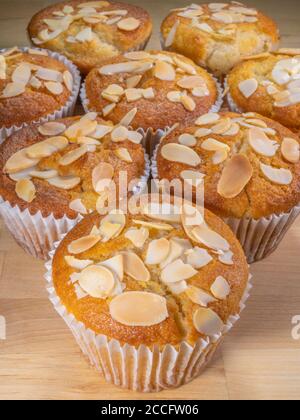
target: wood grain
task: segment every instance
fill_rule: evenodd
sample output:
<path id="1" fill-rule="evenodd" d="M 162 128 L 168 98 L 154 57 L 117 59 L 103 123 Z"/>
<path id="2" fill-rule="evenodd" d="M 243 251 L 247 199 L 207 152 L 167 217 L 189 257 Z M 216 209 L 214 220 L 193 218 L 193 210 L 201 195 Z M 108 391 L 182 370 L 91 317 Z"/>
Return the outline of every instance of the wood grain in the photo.
<path id="1" fill-rule="evenodd" d="M 119 389 L 105 382 L 87 363 L 67 328 L 55 312 L 47 298 L 45 287 L 43 263 L 25 254 L 15 243 L 0 221 L 0 315 L 5 316 L 7 324 L 7 341 L 0 341 L 0 399 L 145 399 L 243 399 L 300 399 L 300 341 L 293 340 L 291 334 L 292 327 L 291 320 L 293 316 L 300 315 L 300 220 L 298 219 L 276 252 L 266 260 L 252 266 L 254 289 L 241 320 L 227 338 L 212 364 L 201 377 L 190 384 L 175 390 L 149 395 L 138 394 Z M 20 46 L 28 44 L 25 28 L 32 14 L 53 1 L 31 0 L 0 0 L 0 37 L 1 47 Z M 283 45 L 299 47 L 299 25 L 300 1 L 278 1 L 251 1 L 279 22 Z M 168 9 L 190 3 L 190 1 L 168 0 L 145 0 L 133 2 L 148 9 L 155 21 L 155 31 L 149 47 L 159 48 L 158 32 L 160 19 L 167 13 Z"/>

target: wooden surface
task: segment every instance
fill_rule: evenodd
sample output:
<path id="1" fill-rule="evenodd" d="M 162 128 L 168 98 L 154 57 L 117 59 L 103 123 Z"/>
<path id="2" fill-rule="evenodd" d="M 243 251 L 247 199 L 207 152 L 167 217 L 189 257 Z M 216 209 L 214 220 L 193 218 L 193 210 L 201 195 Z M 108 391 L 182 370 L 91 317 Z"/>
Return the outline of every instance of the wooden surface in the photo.
<path id="1" fill-rule="evenodd" d="M 106 383 L 87 363 L 62 320 L 56 314 L 47 298 L 43 276 L 44 272 L 43 263 L 28 256 L 18 247 L 0 221 L 0 316 L 5 316 L 7 324 L 7 341 L 0 341 L 0 399 L 147 399 L 151 398 L 166 399 L 300 399 L 300 342 L 292 339 L 292 317 L 300 314 L 300 222 L 299 218 L 277 251 L 265 261 L 252 266 L 254 289 L 241 320 L 229 335 L 214 361 L 202 376 L 190 384 L 175 390 L 150 395 L 143 395 L 125 391 Z M 0 0 L 0 47 L 27 45 L 26 25 L 32 13 L 52 2 L 40 0 Z M 300 1 L 278 1 L 251 1 L 278 21 L 283 38 L 282 43 L 287 46 L 299 46 L 299 27 Z M 134 2 L 147 8 L 154 18 L 157 27 L 150 47 L 159 47 L 158 34 L 159 22 L 169 8 L 181 6 L 190 2 L 171 0 L 145 0 Z"/>

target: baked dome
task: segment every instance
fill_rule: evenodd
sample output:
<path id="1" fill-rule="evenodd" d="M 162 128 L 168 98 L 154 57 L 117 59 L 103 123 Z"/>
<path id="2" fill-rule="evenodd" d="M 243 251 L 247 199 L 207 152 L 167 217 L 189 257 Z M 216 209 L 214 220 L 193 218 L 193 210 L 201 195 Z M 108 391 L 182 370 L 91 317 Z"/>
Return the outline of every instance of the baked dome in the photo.
<path id="1" fill-rule="evenodd" d="M 61 109 L 67 102 L 71 95 L 74 81 L 71 73 L 67 67 L 61 62 L 48 56 L 47 52 L 32 49 L 27 52 L 23 52 L 17 48 L 4 51 L 0 56 L 0 128 L 4 127 L 19 126 L 24 123 L 29 123 Z"/>
<path id="2" fill-rule="evenodd" d="M 158 200 L 151 197 L 147 204 L 143 201 L 143 212 L 135 215 L 113 211 L 105 217 L 95 213 L 84 218 L 61 242 L 53 258 L 52 271 L 53 282 L 58 296 L 68 312 L 74 315 L 76 319 L 97 334 L 102 334 L 137 347 L 141 345 L 151 346 L 178 345 L 183 341 L 193 344 L 201 337 L 207 339 L 220 334 L 231 316 L 240 313 L 240 306 L 247 284 L 249 275 L 246 260 L 240 244 L 231 231 L 220 219 L 206 209 L 204 224 L 202 214 L 198 209 L 196 214 L 197 222 L 187 226 L 186 212 L 190 212 L 191 204 L 185 203 L 182 217 L 176 202 L 168 206 L 172 213 L 163 210 L 164 216 L 153 207 Z M 110 222 L 115 225 L 114 235 L 106 236 L 106 227 Z M 201 241 L 202 227 L 206 233 L 206 245 Z M 192 234 L 193 228 L 199 235 L 197 240 Z"/>
<path id="3" fill-rule="evenodd" d="M 57 220 L 65 215 L 72 219 L 77 217 L 78 213 L 85 214 L 102 205 L 107 199 L 107 182 L 114 181 L 118 191 L 120 171 L 127 171 L 128 183 L 133 182 L 130 188 L 134 189 L 135 181 L 141 180 L 146 168 L 146 163 L 144 150 L 141 144 L 142 136 L 134 131 L 130 131 L 125 127 L 115 127 L 110 123 L 104 121 L 92 114 L 88 114 L 83 117 L 75 117 L 63 119 L 39 125 L 31 125 L 17 132 L 7 139 L 0 147 L 0 194 L 4 201 L 8 201 L 12 207 L 16 205 L 22 210 L 28 209 L 32 215 L 40 211 L 45 218 L 52 213 Z"/>
<path id="4" fill-rule="evenodd" d="M 279 38 L 277 26 L 273 20 L 253 8 L 249 8 L 239 3 L 232 2 L 228 4 L 224 3 L 216 3 L 193 5 L 180 9 L 173 10 L 164 20 L 161 26 L 161 30 L 164 48 L 183 54 L 202 66 L 219 75 L 225 74 L 244 57 L 271 50 L 273 45 L 277 43 Z"/>
<path id="5" fill-rule="evenodd" d="M 300 202 L 300 181 L 299 138 L 288 129 L 274 121 L 255 113 L 239 114 L 225 112 L 218 114 L 209 114 L 201 117 L 188 127 L 179 127 L 166 136 L 161 142 L 157 152 L 157 166 L 158 178 L 162 180 L 185 179 L 195 187 L 204 181 L 205 205 L 212 211 L 222 217 L 231 217 L 240 218 L 247 216 L 256 219 L 289 211 Z"/>
<path id="6" fill-rule="evenodd" d="M 128 50 L 143 49 L 152 32 L 152 22 L 148 13 L 143 9 L 136 6 L 118 2 L 74 0 L 55 4 L 44 9 L 34 16 L 28 26 L 29 35 L 35 45 L 41 45 L 45 48 L 62 53 L 77 65 L 82 72 L 86 73 L 106 59 L 116 56 Z"/>
<path id="7" fill-rule="evenodd" d="M 96 111 L 114 122 L 119 121 L 132 109 L 136 112 L 131 124 L 135 129 L 140 127 L 146 130 L 150 127 L 154 129 L 169 127 L 178 122 L 185 122 L 209 111 L 216 106 L 218 111 L 220 99 L 219 87 L 214 79 L 207 71 L 196 65 L 188 58 L 173 53 L 157 51 L 145 51 L 141 52 L 132 52 L 109 60 L 103 66 L 93 69 L 86 78 L 85 86 L 86 96 L 86 107 L 91 111 Z"/>
<path id="8" fill-rule="evenodd" d="M 229 89 L 229 103 L 232 107 L 240 110 L 243 112 L 257 112 L 275 120 L 286 126 L 295 129 L 300 129 L 300 49 L 289 49 L 283 48 L 277 52 L 264 54 L 242 62 L 231 71 L 227 78 L 227 85 Z"/>

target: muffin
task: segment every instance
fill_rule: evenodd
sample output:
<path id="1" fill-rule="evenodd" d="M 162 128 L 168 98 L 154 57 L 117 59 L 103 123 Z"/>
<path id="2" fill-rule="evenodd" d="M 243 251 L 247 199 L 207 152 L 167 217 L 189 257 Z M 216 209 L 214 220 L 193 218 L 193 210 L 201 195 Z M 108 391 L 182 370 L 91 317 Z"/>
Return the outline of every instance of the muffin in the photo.
<path id="1" fill-rule="evenodd" d="M 275 250 L 286 232 L 299 213 L 300 187 L 299 138 L 288 129 L 274 121 L 255 113 L 238 114 L 228 113 L 208 114 L 201 117 L 188 127 L 179 127 L 166 136 L 159 145 L 153 165 L 153 177 L 168 181 L 177 179 L 192 186 L 195 199 L 196 190 L 204 186 L 205 194 L 205 206 L 226 221 L 237 235 L 243 246 L 249 262 L 260 260 Z"/>
<path id="2" fill-rule="evenodd" d="M 263 54 L 252 59 L 246 60 L 236 66 L 230 73 L 227 78 L 228 98 L 228 103 L 233 111 L 250 112 L 257 112 L 275 120 L 288 127 L 294 130 L 300 130 L 300 49 L 289 49 L 285 48 L 273 53 Z"/>
<path id="3" fill-rule="evenodd" d="M 55 251 L 52 261 L 47 264 L 47 279 L 51 301 L 72 331 L 78 343 L 93 365 L 104 374 L 106 380 L 120 386 L 143 392 L 156 391 L 181 385 L 197 377 L 208 362 L 225 335 L 239 317 L 249 290 L 249 277 L 248 266 L 240 244 L 226 224 L 208 210 L 198 209 L 188 202 L 176 199 L 170 202 L 169 197 L 160 201 L 158 195 L 131 198 L 129 208 L 134 208 L 134 214 L 117 209 L 104 216 L 95 213 L 86 217 L 64 238 Z M 112 230 L 107 227 L 112 224 L 116 227 Z"/>
<path id="4" fill-rule="evenodd" d="M 225 74 L 244 57 L 269 51 L 276 45 L 279 39 L 279 32 L 274 21 L 257 10 L 235 2 L 228 3 L 214 3 L 199 5 L 193 5 L 183 8 L 173 10 L 164 20 L 161 26 L 162 43 L 163 49 L 168 49 L 185 55 L 198 64 L 208 69 L 219 76 Z"/>
<path id="5" fill-rule="evenodd" d="M 152 29 L 152 22 L 148 13 L 142 8 L 124 3 L 103 1 L 88 1 L 74 0 L 51 5 L 36 14 L 28 25 L 28 32 L 33 44 L 42 46 L 65 55 L 78 66 L 82 73 L 86 74 L 94 67 L 101 64 L 105 60 L 111 58 L 127 51 L 144 49 L 151 35 Z"/>
<path id="6" fill-rule="evenodd" d="M 118 121 L 131 110 L 134 114 L 131 124 L 134 129 L 141 129 L 151 137 L 153 142 L 158 140 L 159 135 L 155 137 L 156 131 L 160 134 L 167 128 L 179 122 L 185 122 L 210 111 L 218 111 L 221 105 L 221 88 L 215 79 L 205 70 L 196 65 L 189 59 L 174 53 L 154 51 L 127 53 L 108 61 L 103 66 L 93 69 L 88 75 L 81 93 L 82 101 L 86 110 L 95 111 L 114 122 Z"/>
<path id="7" fill-rule="evenodd" d="M 0 50 L 0 143 L 10 134 L 27 124 L 40 121 L 44 122 L 48 120 L 71 115 L 75 105 L 79 91 L 81 81 L 79 73 L 75 66 L 67 59 L 57 54 L 52 54 L 44 50 L 23 48 L 21 49 L 16 47 L 6 50 Z"/>
<path id="8" fill-rule="evenodd" d="M 39 125 L 31 125 L 17 132 L 6 140 L 0 147 L 0 212 L 8 228 L 16 240 L 26 251 L 39 258 L 47 258 L 53 243 L 59 239 L 60 235 L 66 233 L 82 216 L 95 210 L 104 208 L 114 200 L 125 199 L 127 194 L 140 193 L 146 182 L 149 170 L 148 159 L 141 144 L 142 135 L 123 126 L 115 126 L 91 114 L 85 116 L 63 119 Z M 127 177 L 128 187 L 124 193 L 124 173 Z"/>

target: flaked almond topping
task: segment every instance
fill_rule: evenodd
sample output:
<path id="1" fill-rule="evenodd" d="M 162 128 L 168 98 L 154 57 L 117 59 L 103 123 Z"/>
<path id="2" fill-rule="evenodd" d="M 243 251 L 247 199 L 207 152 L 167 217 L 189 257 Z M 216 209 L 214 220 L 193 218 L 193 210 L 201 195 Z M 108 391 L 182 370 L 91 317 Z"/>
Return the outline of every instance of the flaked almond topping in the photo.
<path id="1" fill-rule="evenodd" d="M 26 151 L 27 156 L 31 159 L 40 159 L 51 156 L 52 154 L 56 152 L 56 148 L 51 144 L 46 141 L 42 141 L 42 142 L 37 143 L 27 148 Z"/>
<path id="2" fill-rule="evenodd" d="M 81 288 L 91 296 L 95 298 L 99 298 L 104 299 L 108 297 L 111 293 L 115 285 L 115 280 L 113 275 L 110 270 L 102 266 L 98 265 L 91 265 L 84 269 L 79 275 L 79 284 Z"/>
<path id="3" fill-rule="evenodd" d="M 178 295 L 186 291 L 188 287 L 187 284 L 188 283 L 184 280 L 176 283 L 170 283 L 168 284 L 168 288 L 173 294 Z"/>
<path id="4" fill-rule="evenodd" d="M 81 180 L 79 177 L 67 176 L 65 177 L 55 177 L 48 180 L 49 184 L 53 186 L 61 189 L 68 190 L 75 188 L 76 186 L 80 184 Z"/>
<path id="5" fill-rule="evenodd" d="M 82 8 L 90 7 L 93 8 L 101 8 L 105 7 L 110 6 L 110 3 L 106 1 L 87 1 L 89 2 L 85 2 L 81 3 L 75 7 Z"/>
<path id="6" fill-rule="evenodd" d="M 223 134 L 231 128 L 231 119 L 229 118 L 224 118 L 211 128 L 213 134 Z"/>
<path id="7" fill-rule="evenodd" d="M 150 292 L 130 291 L 117 296 L 111 301 L 109 306 L 110 310 L 110 314 L 113 319 L 123 325 L 131 326 L 144 327 L 160 324 L 168 318 L 168 312 L 166 300 L 164 297 Z"/>
<path id="8" fill-rule="evenodd" d="M 181 135 L 180 134 L 179 140 L 178 138 L 180 144 L 190 147 L 196 146 L 197 142 L 196 138 L 193 135 L 185 133 Z"/>
<path id="9" fill-rule="evenodd" d="M 59 82 L 46 82 L 45 85 L 48 91 L 55 95 L 61 95 L 63 92 L 63 85 Z"/>
<path id="10" fill-rule="evenodd" d="M 129 149 L 123 148 L 119 148 L 114 151 L 114 152 L 117 157 L 121 160 L 128 163 L 132 163 L 133 161 L 131 156 L 128 150 Z"/>
<path id="11" fill-rule="evenodd" d="M 1 98 L 9 98 L 18 96 L 24 93 L 26 89 L 26 88 L 25 84 L 18 82 L 13 82 L 7 84 L 2 92 Z"/>
<path id="12" fill-rule="evenodd" d="M 171 91 L 167 93 L 167 99 L 171 102 L 177 103 L 181 101 L 181 99 L 182 93 L 179 91 Z"/>
<path id="13" fill-rule="evenodd" d="M 58 135 L 63 133 L 66 129 L 66 127 L 63 123 L 55 122 L 48 122 L 38 127 L 38 129 L 39 133 L 45 136 L 58 136 Z"/>
<path id="14" fill-rule="evenodd" d="M 159 79 L 162 80 L 167 81 L 171 81 L 175 80 L 176 76 L 176 74 L 173 66 L 170 64 L 166 62 L 158 60 L 156 63 L 154 70 L 154 76 Z"/>
<path id="15" fill-rule="evenodd" d="M 120 85 L 116 84 L 110 84 L 105 90 L 106 93 L 110 95 L 115 95 L 119 96 L 123 94 L 124 93 L 124 89 Z"/>
<path id="16" fill-rule="evenodd" d="M 81 42 L 90 42 L 93 40 L 94 36 L 92 29 L 93 28 L 88 27 L 86 28 L 85 28 L 78 33 L 77 34 L 75 37 L 76 41 Z"/>
<path id="17" fill-rule="evenodd" d="M 99 140 L 103 138 L 108 134 L 112 132 L 114 128 L 113 126 L 99 124 L 98 126 L 97 124 L 95 131 L 89 135 L 93 138 Z"/>
<path id="18" fill-rule="evenodd" d="M 266 122 L 260 119 L 254 118 L 247 118 L 247 123 L 261 128 L 267 128 L 267 126 Z"/>
<path id="19" fill-rule="evenodd" d="M 244 97 L 248 98 L 253 95 L 256 91 L 258 87 L 258 83 L 256 79 L 252 78 L 253 79 L 248 79 L 241 82 L 238 84 L 239 89 L 244 96 Z"/>
<path id="20" fill-rule="evenodd" d="M 204 22 L 200 23 L 196 22 L 193 25 L 193 27 L 195 27 L 202 31 L 206 32 L 207 33 L 213 33 L 214 31 L 212 27 L 208 24 Z"/>
<path id="21" fill-rule="evenodd" d="M 35 75 L 36 75 L 36 77 L 42 80 L 48 81 L 57 82 L 61 83 L 63 81 L 63 77 L 62 73 L 56 70 L 49 69 L 40 67 L 37 71 Z"/>
<path id="22" fill-rule="evenodd" d="M 80 198 L 74 200 L 69 204 L 69 208 L 74 211 L 81 214 L 88 214 L 88 212 L 85 206 Z"/>
<path id="23" fill-rule="evenodd" d="M 209 138 L 205 140 L 204 140 L 202 144 L 201 143 L 201 148 L 208 151 L 215 151 L 222 150 L 224 149 L 229 151 L 230 149 L 230 148 L 227 144 L 217 140 L 213 138 Z"/>
<path id="24" fill-rule="evenodd" d="M 279 145 L 276 141 L 270 140 L 266 134 L 258 127 L 256 128 L 250 128 L 248 131 L 248 141 L 253 150 L 262 156 L 271 157 L 275 156 L 276 153 L 279 147 Z"/>
<path id="25" fill-rule="evenodd" d="M 215 312 L 208 308 L 200 308 L 193 314 L 193 322 L 196 329 L 199 333 L 207 336 L 211 337 L 221 332 L 224 326 L 223 322 L 220 318 Z"/>
<path id="26" fill-rule="evenodd" d="M 98 70 L 101 75 L 111 75 L 121 73 L 127 73 L 138 72 L 142 67 L 145 63 L 142 61 L 132 61 L 130 62 L 125 62 L 113 64 L 106 65 L 102 67 Z"/>
<path id="27" fill-rule="evenodd" d="M 203 209 L 197 207 L 193 205 L 188 202 L 184 202 L 184 203 L 181 209 L 181 219 L 184 226 L 188 227 L 201 225 L 204 221 L 203 214 Z"/>
<path id="28" fill-rule="evenodd" d="M 166 38 L 165 43 L 165 47 L 168 48 L 173 44 L 179 24 L 180 23 L 179 20 L 176 20 L 176 21 L 170 30 Z"/>
<path id="29" fill-rule="evenodd" d="M 194 269 L 199 269 L 209 264 L 213 259 L 209 253 L 204 249 L 197 247 L 193 248 L 195 249 L 188 250 L 185 254 L 187 263 L 191 265 Z"/>
<path id="30" fill-rule="evenodd" d="M 128 77 L 130 78 L 126 79 L 126 85 L 127 89 L 129 89 L 137 87 L 140 82 L 142 78 L 142 76 L 140 75 L 135 75 L 137 76 Z"/>
<path id="31" fill-rule="evenodd" d="M 44 142 L 52 146 L 58 151 L 60 151 L 67 147 L 69 143 L 67 138 L 63 136 L 53 136 L 55 137 L 50 137 L 46 140 Z"/>
<path id="32" fill-rule="evenodd" d="M 197 287 L 193 286 L 189 286 L 187 290 L 186 289 L 186 293 L 190 300 L 194 303 L 201 306 L 206 307 L 211 303 L 216 302 L 216 299 L 212 296 L 203 290 Z"/>
<path id="33" fill-rule="evenodd" d="M 238 134 L 240 130 L 240 128 L 239 124 L 235 123 L 232 123 L 230 128 L 226 131 L 223 134 L 223 135 L 228 136 L 234 136 Z"/>
<path id="34" fill-rule="evenodd" d="M 33 168 L 39 161 L 39 159 L 31 159 L 27 156 L 26 151 L 26 149 L 22 149 L 11 156 L 7 161 L 4 168 L 4 172 L 10 174 L 14 174 L 27 169 L 29 168 Z"/>
<path id="35" fill-rule="evenodd" d="M 83 145 L 79 147 L 69 152 L 68 152 L 59 159 L 59 165 L 63 166 L 67 166 L 73 163 L 82 157 L 86 154 L 88 150 L 86 145 Z"/>
<path id="36" fill-rule="evenodd" d="M 195 136 L 199 138 L 207 136 L 211 134 L 212 130 L 207 128 L 199 128 L 199 130 L 198 128 L 194 134 Z"/>
<path id="37" fill-rule="evenodd" d="M 68 90 L 71 92 L 73 88 L 73 77 L 69 70 L 65 70 L 63 74 L 63 81 Z"/>
<path id="38" fill-rule="evenodd" d="M 180 208 L 172 204 L 166 203 L 162 203 L 150 202 L 142 208 L 142 210 L 143 214 L 150 218 L 155 220 L 159 220 L 174 223 L 179 223 L 181 218 L 180 217 Z"/>
<path id="39" fill-rule="evenodd" d="M 289 138 L 285 137 L 281 145 L 281 152 L 285 160 L 289 161 L 287 162 L 295 163 L 299 162 L 300 158 L 300 146 L 298 141 L 293 138 Z"/>
<path id="40" fill-rule="evenodd" d="M 161 230 L 166 231 L 170 231 L 174 229 L 175 228 L 171 225 L 163 223 L 151 222 L 149 222 L 141 220 L 133 220 L 133 224 L 134 223 L 138 225 L 143 226 L 150 229 Z"/>
<path id="41" fill-rule="evenodd" d="M 161 272 L 161 278 L 162 282 L 167 284 L 170 283 L 176 283 L 185 280 L 187 280 L 193 277 L 199 273 L 191 266 L 192 265 L 186 264 L 180 259 L 178 259 L 166 266 Z"/>
<path id="42" fill-rule="evenodd" d="M 48 170 L 42 171 L 34 170 L 29 173 L 29 174 L 32 178 L 33 177 L 46 180 L 52 178 L 56 177 L 58 174 L 59 173 L 55 170 Z"/>
<path id="43" fill-rule="evenodd" d="M 295 55 L 300 55 L 300 48 L 279 48 L 276 52 L 276 53 L 281 54 L 294 56 Z"/>
<path id="44" fill-rule="evenodd" d="M 149 237 L 149 230 L 143 227 L 139 229 L 137 228 L 132 228 L 127 231 L 124 236 L 132 242 L 134 246 L 138 248 L 142 248 Z"/>
<path id="45" fill-rule="evenodd" d="M 29 203 L 30 203 L 35 199 L 36 193 L 36 189 L 33 183 L 33 182 L 28 179 L 22 179 L 18 181 L 17 181 L 15 189 L 17 196 L 21 199 Z"/>
<path id="46" fill-rule="evenodd" d="M 205 175 L 199 172 L 188 170 L 180 172 L 180 175 L 183 180 L 191 185 L 196 188 L 201 184 L 202 184 L 204 179 Z"/>
<path id="47" fill-rule="evenodd" d="M 267 179 L 271 181 L 276 184 L 283 185 L 288 185 L 292 183 L 293 177 L 292 173 L 290 170 L 282 168 L 277 168 L 267 165 L 260 163 L 260 166 L 261 170 Z"/>
<path id="48" fill-rule="evenodd" d="M 177 85 L 184 89 L 192 89 L 197 87 L 201 87 L 205 86 L 205 82 L 203 78 L 200 76 L 187 76 L 177 81 Z"/>
<path id="49" fill-rule="evenodd" d="M 185 94 L 182 94 L 180 100 L 185 109 L 191 112 L 195 110 L 196 106 L 196 104 L 194 100 L 189 96 Z"/>
<path id="50" fill-rule="evenodd" d="M 229 24 L 233 23 L 233 18 L 231 14 L 229 12 L 225 11 L 221 11 L 219 12 L 213 13 L 211 17 L 212 20 L 216 20 L 215 21 L 224 23 Z"/>
<path id="51" fill-rule="evenodd" d="M 103 191 L 107 188 L 108 188 L 112 179 L 114 175 L 114 169 L 112 165 L 108 163 L 104 162 L 101 162 L 93 169 L 92 174 L 92 182 L 94 190 L 98 193 L 104 192 Z"/>
<path id="52" fill-rule="evenodd" d="M 22 179 L 30 179 L 33 177 L 30 174 L 33 169 L 36 169 L 34 168 L 29 168 L 22 171 L 18 172 L 14 174 L 9 174 L 9 178 L 14 181 L 16 182 Z"/>
<path id="53" fill-rule="evenodd" d="M 102 109 L 102 113 L 104 117 L 105 117 L 111 113 L 116 106 L 116 105 L 117 104 L 113 103 L 111 104 L 110 104 L 106 106 Z"/>
<path id="54" fill-rule="evenodd" d="M 237 196 L 241 193 L 248 183 L 252 177 L 253 173 L 253 168 L 247 156 L 239 154 L 232 157 L 228 162 L 224 168 L 220 179 L 218 185 L 218 192 L 222 197 L 227 198 L 233 198 Z"/>
<path id="55" fill-rule="evenodd" d="M 76 140 L 78 137 L 92 135 L 90 134 L 94 133 L 97 127 L 97 121 L 88 119 L 85 119 L 81 118 L 81 119 L 70 126 L 69 126 L 65 132 L 65 136 L 71 140 Z"/>
<path id="56" fill-rule="evenodd" d="M 170 242 L 166 238 L 162 238 L 160 239 L 151 241 L 148 247 L 146 256 L 145 263 L 149 265 L 154 265 L 159 264 L 166 259 L 169 253 L 170 247 Z"/>
<path id="57" fill-rule="evenodd" d="M 212 158 L 212 162 L 214 165 L 218 165 L 222 163 L 226 160 L 227 160 L 229 153 L 228 149 L 222 148 L 224 149 L 217 150 L 214 154 Z"/>
<path id="58" fill-rule="evenodd" d="M 99 265 L 103 266 L 109 269 L 112 273 L 116 275 L 119 281 L 123 281 L 124 275 L 124 266 L 123 255 L 119 254 L 107 260 L 101 262 Z"/>
<path id="59" fill-rule="evenodd" d="M 75 240 L 68 245 L 68 252 L 75 255 L 83 253 L 92 248 L 100 241 L 101 237 L 100 235 L 88 235 Z"/>
<path id="60" fill-rule="evenodd" d="M 132 122 L 135 117 L 138 110 L 136 109 L 138 108 L 132 108 L 121 120 L 119 124 L 122 126 L 128 127 Z"/>
<path id="61" fill-rule="evenodd" d="M 140 20 L 137 19 L 133 17 L 129 17 L 121 20 L 117 23 L 118 28 L 125 31 L 133 31 L 139 28 L 141 24 Z"/>
<path id="62" fill-rule="evenodd" d="M 175 57 L 174 55 L 173 60 L 176 65 L 177 66 L 186 73 L 191 75 L 195 75 L 197 73 L 196 70 L 194 66 L 188 63 L 176 56 Z"/>
<path id="63" fill-rule="evenodd" d="M 225 278 L 221 276 L 218 276 L 215 280 L 211 287 L 211 291 L 214 296 L 218 299 L 223 300 L 225 300 L 230 293 L 231 289 L 230 286 Z"/>
<path id="64" fill-rule="evenodd" d="M 120 211 L 118 210 L 113 210 L 101 220 L 99 231 L 102 237 L 102 242 L 107 242 L 112 239 L 114 239 L 119 236 L 125 227 L 126 223 L 126 218 L 124 214 Z"/>
<path id="65" fill-rule="evenodd" d="M 78 137 L 77 142 L 79 144 L 89 146 L 99 146 L 101 143 L 97 140 L 91 137 L 87 137 L 83 136 L 82 137 Z M 90 151 L 89 149 L 88 151 Z"/>
<path id="66" fill-rule="evenodd" d="M 141 60 L 146 60 L 150 58 L 151 56 L 148 52 L 144 51 L 133 51 L 124 54 L 124 57 L 130 60 L 138 61 Z"/>
<path id="67" fill-rule="evenodd" d="M 135 144 L 140 144 L 143 138 L 143 135 L 140 133 L 136 131 L 129 131 L 128 134 L 128 140 Z"/>
<path id="68" fill-rule="evenodd" d="M 170 143 L 163 146 L 161 150 L 161 153 L 164 159 L 175 162 L 177 162 L 188 165 L 194 167 L 198 166 L 201 162 L 201 160 L 197 153 L 193 150 L 184 145 L 180 145 L 175 143 Z"/>
<path id="69" fill-rule="evenodd" d="M 133 278 L 134 280 L 143 282 L 147 282 L 149 281 L 151 277 L 149 272 L 141 258 L 139 256 L 132 252 L 123 252 L 122 254 L 124 258 L 124 272 L 129 276 Z"/>
<path id="70" fill-rule="evenodd" d="M 30 79 L 29 83 L 32 88 L 36 89 L 40 89 L 42 86 L 42 82 L 39 80 L 34 76 Z"/>
<path id="71" fill-rule="evenodd" d="M 138 100 L 142 98 L 143 97 L 141 89 L 131 88 L 130 89 L 126 89 L 125 94 L 127 102 L 133 102 Z"/>
<path id="72" fill-rule="evenodd" d="M 0 80 L 5 80 L 6 78 L 6 74 L 7 66 L 5 57 L 2 55 L 0 55 Z"/>
<path id="73" fill-rule="evenodd" d="M 111 134 L 111 138 L 113 142 L 121 142 L 127 140 L 128 136 L 128 130 L 127 128 L 123 126 L 119 126 L 114 129 Z"/>
<path id="74" fill-rule="evenodd" d="M 214 124 L 220 119 L 220 115 L 216 113 L 207 113 L 198 118 L 195 122 L 195 124 L 199 126 L 204 125 L 210 125 Z"/>
<path id="75" fill-rule="evenodd" d="M 160 264 L 160 268 L 162 269 L 164 268 L 176 260 L 181 258 L 185 252 L 192 248 L 191 244 L 190 244 L 189 240 L 182 239 L 178 238 L 173 238 L 168 242 L 170 243 L 170 247 L 169 252 L 166 258 Z"/>
<path id="76" fill-rule="evenodd" d="M 207 225 L 204 223 L 199 226 L 195 227 L 191 230 L 185 227 L 187 233 L 191 238 L 193 240 L 204 245 L 209 248 L 218 251 L 220 250 L 225 251 L 230 251 L 230 246 L 228 241 L 215 231 L 214 231 Z"/>
<path id="77" fill-rule="evenodd" d="M 224 252 L 220 253 L 219 257 L 218 258 L 220 262 L 226 265 L 232 265 L 234 264 L 233 259 L 233 255 L 234 255 L 232 251 L 226 251 L 228 252 Z"/>
<path id="78" fill-rule="evenodd" d="M 68 265 L 69 266 L 77 270 L 82 270 L 89 266 L 93 264 L 93 261 L 91 260 L 81 260 L 76 258 L 72 256 L 65 256 L 65 260 Z"/>
<path id="79" fill-rule="evenodd" d="M 29 81 L 31 77 L 31 69 L 29 64 L 25 63 L 21 63 L 14 71 L 12 75 L 12 81 L 16 83 L 20 83 L 26 85 Z"/>

